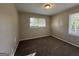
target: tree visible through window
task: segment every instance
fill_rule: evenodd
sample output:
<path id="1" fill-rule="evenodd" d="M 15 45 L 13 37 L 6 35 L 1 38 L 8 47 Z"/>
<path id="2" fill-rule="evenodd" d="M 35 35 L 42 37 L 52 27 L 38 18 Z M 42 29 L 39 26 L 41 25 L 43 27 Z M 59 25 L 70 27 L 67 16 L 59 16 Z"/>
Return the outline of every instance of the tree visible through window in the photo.
<path id="1" fill-rule="evenodd" d="M 79 13 L 74 13 L 76 14 L 71 14 L 69 17 L 69 33 L 73 35 L 79 36 Z"/>
<path id="2" fill-rule="evenodd" d="M 30 18 L 30 27 L 45 27 L 46 26 L 46 22 L 45 18 Z"/>

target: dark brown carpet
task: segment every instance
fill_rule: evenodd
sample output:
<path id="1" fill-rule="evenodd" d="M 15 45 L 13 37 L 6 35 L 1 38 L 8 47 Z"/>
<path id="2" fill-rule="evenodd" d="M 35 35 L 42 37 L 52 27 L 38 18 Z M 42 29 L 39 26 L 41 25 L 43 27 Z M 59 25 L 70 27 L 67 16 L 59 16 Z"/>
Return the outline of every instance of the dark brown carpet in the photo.
<path id="1" fill-rule="evenodd" d="M 36 52 L 36 56 L 79 56 L 79 48 L 76 47 L 62 41 L 53 37 L 48 36 L 50 37 L 36 38 L 38 39 L 25 40 L 20 42 L 16 51 L 15 56 L 24 56 L 34 52 Z"/>

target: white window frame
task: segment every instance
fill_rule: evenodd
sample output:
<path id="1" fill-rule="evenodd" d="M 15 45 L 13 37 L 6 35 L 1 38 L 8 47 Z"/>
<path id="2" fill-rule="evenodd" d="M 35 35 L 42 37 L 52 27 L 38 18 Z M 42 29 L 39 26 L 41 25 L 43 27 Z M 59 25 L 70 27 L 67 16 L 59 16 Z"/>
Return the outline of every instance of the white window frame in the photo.
<path id="1" fill-rule="evenodd" d="M 30 17 L 30 27 L 33 28 L 45 27 L 46 27 L 46 18 L 36 17 Z M 42 19 L 40 21 L 44 20 L 42 21 L 44 22 L 42 22 L 36 26 L 37 25 L 32 25 L 31 19 L 35 19 L 34 18 L 37 20 L 36 18 Z"/>
<path id="2" fill-rule="evenodd" d="M 71 29 L 73 29 L 72 26 L 73 21 L 72 23 L 73 18 L 72 20 L 73 17 L 77 18 L 77 21 L 79 21 L 79 12 L 71 14 L 69 16 L 69 33 L 70 35 L 79 36 L 79 29 L 74 29 L 74 31 Z"/>

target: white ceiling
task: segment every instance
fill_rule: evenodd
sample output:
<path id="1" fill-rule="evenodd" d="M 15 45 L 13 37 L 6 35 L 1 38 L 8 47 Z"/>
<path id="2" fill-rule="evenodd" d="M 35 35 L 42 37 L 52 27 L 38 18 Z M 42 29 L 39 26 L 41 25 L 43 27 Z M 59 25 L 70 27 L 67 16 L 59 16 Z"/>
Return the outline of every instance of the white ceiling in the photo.
<path id="1" fill-rule="evenodd" d="M 73 7 L 79 4 L 75 3 L 55 3 L 56 7 L 49 10 L 46 10 L 42 8 L 42 4 L 44 3 L 18 3 L 16 4 L 15 4 L 17 9 L 20 11 L 33 13 L 45 15 L 54 15 L 55 14 L 63 11 Z"/>

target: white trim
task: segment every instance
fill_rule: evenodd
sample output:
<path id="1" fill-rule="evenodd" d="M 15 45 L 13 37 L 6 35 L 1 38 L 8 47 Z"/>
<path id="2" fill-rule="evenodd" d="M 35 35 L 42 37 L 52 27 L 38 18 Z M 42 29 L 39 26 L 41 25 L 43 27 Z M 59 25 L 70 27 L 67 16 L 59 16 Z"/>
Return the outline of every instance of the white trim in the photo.
<path id="1" fill-rule="evenodd" d="M 72 42 L 70 42 L 66 40 L 60 38 L 54 35 L 51 36 L 54 37 L 67 43 L 77 47 L 79 48 L 79 45 L 76 44 Z"/>
<path id="2" fill-rule="evenodd" d="M 45 37 L 50 35 L 46 35 L 37 37 L 29 38 L 22 39 L 18 41 L 14 50 L 11 56 L 14 56 L 15 53 L 18 45 L 19 43 L 19 41 L 28 40 L 35 39 L 36 38 Z M 70 42 L 66 40 L 64 40 L 54 35 L 51 35 L 53 38 L 54 37 L 67 43 L 77 47 L 79 48 L 79 45 L 75 44 L 72 42 Z"/>
<path id="3" fill-rule="evenodd" d="M 10 56 L 14 56 L 19 43 L 19 39 L 18 41 L 14 49 L 14 50 Z"/>
<path id="4" fill-rule="evenodd" d="M 29 40 L 38 38 L 42 37 L 51 36 L 49 35 L 42 35 L 44 36 L 33 37 L 21 39 L 19 40 L 21 41 L 25 40 Z"/>

